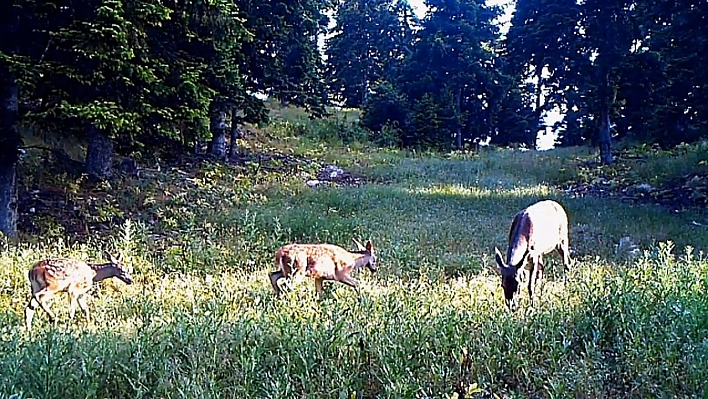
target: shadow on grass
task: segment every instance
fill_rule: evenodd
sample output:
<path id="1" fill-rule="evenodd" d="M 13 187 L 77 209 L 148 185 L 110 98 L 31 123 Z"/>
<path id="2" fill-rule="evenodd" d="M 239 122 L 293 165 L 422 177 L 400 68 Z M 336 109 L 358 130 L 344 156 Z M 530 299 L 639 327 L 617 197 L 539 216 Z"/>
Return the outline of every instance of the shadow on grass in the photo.
<path id="1" fill-rule="evenodd" d="M 330 242 L 349 247 L 351 237 L 373 240 L 387 269 L 385 273 L 399 275 L 423 272 L 441 273 L 450 277 L 477 273 L 483 269 L 494 269 L 493 246 L 504 248 L 507 244 L 508 232 L 514 213 L 541 199 L 555 199 L 566 208 L 570 221 L 570 242 L 574 257 L 590 264 L 597 258 L 612 262 L 621 262 L 625 256 L 616 247 L 622 237 L 630 237 L 643 249 L 651 249 L 661 242 L 671 240 L 680 248 L 691 246 L 700 250 L 708 247 L 708 230 L 690 224 L 696 214 L 689 212 L 674 214 L 659 206 L 648 204 L 632 204 L 594 198 L 570 198 L 558 191 L 543 185 L 523 186 L 511 189 L 504 187 L 493 188 L 456 184 L 418 186 L 386 185 L 370 185 L 357 188 L 324 188 L 302 191 L 296 195 L 263 205 L 252 211 L 259 215 L 259 223 L 264 232 L 279 233 L 287 242 Z M 561 272 L 559 260 L 550 255 L 551 268 Z"/>

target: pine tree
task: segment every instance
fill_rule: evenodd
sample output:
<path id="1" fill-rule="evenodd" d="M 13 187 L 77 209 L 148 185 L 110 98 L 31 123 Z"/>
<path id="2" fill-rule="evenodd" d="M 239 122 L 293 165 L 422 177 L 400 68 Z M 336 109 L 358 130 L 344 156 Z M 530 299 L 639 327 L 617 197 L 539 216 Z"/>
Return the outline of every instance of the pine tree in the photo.
<path id="1" fill-rule="evenodd" d="M 88 142 L 86 168 L 90 178 L 99 179 L 109 176 L 113 151 L 113 139 L 121 134 L 129 137 L 145 128 L 149 116 L 155 112 L 154 105 L 149 102 L 153 88 L 160 84 L 145 34 L 147 27 L 157 26 L 169 17 L 169 10 L 160 5 L 139 0 L 83 0 L 56 4 L 57 14 L 46 27 L 50 33 L 50 44 L 47 48 L 42 65 L 42 77 L 36 84 L 41 88 L 32 95 L 42 101 L 42 107 L 33 119 L 43 124 L 56 118 L 66 127 L 65 131 L 86 135 Z"/>
<path id="2" fill-rule="evenodd" d="M 356 0 L 354 1 L 342 1 L 337 5 L 335 18 L 336 24 L 327 43 L 326 53 L 327 59 L 327 71 L 330 91 L 334 98 L 343 101 L 347 107 L 361 107 L 366 101 L 373 87 L 383 81 L 393 81 L 412 45 L 414 17 L 411 8 L 407 1 L 393 0 Z"/>
<path id="3" fill-rule="evenodd" d="M 433 94 L 425 99 L 450 102 L 438 105 L 439 109 L 451 110 L 453 116 L 444 118 L 445 122 L 444 131 L 454 131 L 456 148 L 462 148 L 464 141 L 485 137 L 492 133 L 492 117 L 491 91 L 497 77 L 493 65 L 494 49 L 498 36 L 498 28 L 491 22 L 501 11 L 496 7 L 488 7 L 482 0 L 431 0 L 426 2 L 429 11 L 422 24 L 422 28 L 416 35 L 415 44 L 398 81 L 403 92 L 414 102 L 421 100 L 427 94 Z M 438 135 L 435 139 L 446 140 L 446 135 Z"/>
<path id="4" fill-rule="evenodd" d="M 517 0 L 509 31 L 504 41 L 504 59 L 506 72 L 509 76 L 518 77 L 516 85 L 522 97 L 530 99 L 533 112 L 529 127 L 534 137 L 545 128 L 542 120 L 544 113 L 553 109 L 567 111 L 568 107 L 565 91 L 578 85 L 583 69 L 589 71 L 590 64 L 579 52 L 582 48 L 582 39 L 576 27 L 580 11 L 578 3 L 574 0 Z"/>

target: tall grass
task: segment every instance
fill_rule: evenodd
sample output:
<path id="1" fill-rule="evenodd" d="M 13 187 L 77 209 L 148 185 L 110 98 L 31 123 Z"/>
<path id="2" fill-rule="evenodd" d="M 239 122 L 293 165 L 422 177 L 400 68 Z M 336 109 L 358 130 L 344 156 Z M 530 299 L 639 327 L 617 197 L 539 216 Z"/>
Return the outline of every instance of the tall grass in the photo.
<path id="1" fill-rule="evenodd" d="M 123 208 L 134 208 L 132 221 L 116 227 L 109 239 L 93 239 L 81 244 L 57 236 L 18 245 L 3 244 L 0 260 L 0 395 L 26 398 L 107 397 L 115 398 L 256 397 L 422 398 L 487 397 L 513 398 L 704 397 L 708 370 L 708 261 L 701 255 L 708 245 L 708 231 L 690 223 L 697 213 L 672 214 L 659 207 L 588 198 L 569 199 L 552 186 L 572 158 L 586 155 L 568 150 L 540 154 L 492 150 L 473 155 L 450 156 L 350 147 L 313 148 L 314 139 L 303 147 L 366 175 L 374 183 L 352 188 L 307 188 L 300 172 L 284 173 L 248 165 L 234 167 L 206 164 L 187 180 L 177 172 L 165 172 L 137 181 L 126 180 L 116 187 Z M 543 197 L 561 200 L 570 214 L 575 264 L 565 282 L 557 255 L 547 257 L 548 278 L 541 291 L 538 307 L 505 312 L 493 258 L 493 246 L 506 246 L 507 230 L 514 212 Z M 38 311 L 32 335 L 22 328 L 22 311 L 28 299 L 27 269 L 34 261 L 50 255 L 97 259 L 104 248 L 122 251 L 135 268 L 135 285 L 105 280 L 94 289 L 89 302 L 93 319 L 68 321 L 66 301 L 52 302 L 61 322 L 54 329 Z M 313 283 L 306 280 L 276 301 L 266 274 L 274 268 L 273 251 L 287 242 L 332 242 L 350 248 L 350 238 L 371 239 L 379 252 L 380 274 L 360 273 L 361 295 L 343 285 L 327 284 L 323 300 L 315 300 Z M 630 235 L 640 243 L 642 255 L 628 262 L 615 248 L 619 238 Z M 270 146 L 283 146 L 281 138 Z"/>

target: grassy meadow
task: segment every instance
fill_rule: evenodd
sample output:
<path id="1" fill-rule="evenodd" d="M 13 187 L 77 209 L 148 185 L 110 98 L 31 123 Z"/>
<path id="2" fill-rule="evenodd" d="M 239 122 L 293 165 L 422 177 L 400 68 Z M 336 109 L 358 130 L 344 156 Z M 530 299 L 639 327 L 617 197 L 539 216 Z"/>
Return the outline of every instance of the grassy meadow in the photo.
<path id="1" fill-rule="evenodd" d="M 346 116 L 315 127 L 288 118 L 287 110 L 276 110 L 280 119 L 263 129 L 256 129 L 241 143 L 246 151 L 274 152 L 332 162 L 367 179 L 358 187 L 308 187 L 303 183 L 319 170 L 316 164 L 279 165 L 250 162 L 237 166 L 202 162 L 189 171 L 176 168 L 148 169 L 140 178 L 119 178 L 101 189 L 103 210 L 91 213 L 94 218 L 106 218 L 109 233 L 74 242 L 55 224 L 17 244 L 3 243 L 0 254 L 0 397 L 29 398 L 462 398 L 542 398 L 707 397 L 708 361 L 708 228 L 691 224 L 705 217 L 696 210 L 677 213 L 664 207 L 591 197 L 573 198 L 557 187 L 566 181 L 588 179 L 575 165 L 596 155 L 589 149 L 560 149 L 540 153 L 488 148 L 473 154 L 436 154 L 372 148 L 359 144 Z M 560 201 L 569 212 L 574 266 L 564 283 L 558 255 L 547 257 L 547 279 L 535 308 L 528 308 L 524 290 L 521 310 L 507 313 L 493 256 L 494 245 L 504 249 L 513 213 L 544 197 Z M 67 301 L 59 297 L 52 302 L 60 321 L 54 329 L 43 312 L 37 311 L 32 335 L 23 328 L 23 311 L 28 299 L 26 272 L 32 263 L 46 256 L 73 256 L 86 260 L 100 260 L 103 248 L 122 252 L 135 268 L 135 285 L 109 280 L 96 285 L 89 300 L 90 322 L 79 311 L 73 322 L 68 321 Z M 274 269 L 273 252 L 288 242 L 329 242 L 353 249 L 352 237 L 372 240 L 379 258 L 379 274 L 362 269 L 354 276 L 361 281 L 361 296 L 342 284 L 326 283 L 323 300 L 315 301 L 313 281 L 306 280 L 275 301 L 267 274 Z M 634 171 L 654 183 L 672 171 L 657 153 Z M 620 239 L 628 235 L 640 246 L 634 258 L 616 247 Z M 705 161 L 700 154 L 671 161 L 689 171 Z M 40 169 L 24 165 L 26 175 L 39 185 L 43 178 Z M 131 221 L 109 224 L 111 213 Z M 339 139 L 311 131 L 332 131 Z"/>

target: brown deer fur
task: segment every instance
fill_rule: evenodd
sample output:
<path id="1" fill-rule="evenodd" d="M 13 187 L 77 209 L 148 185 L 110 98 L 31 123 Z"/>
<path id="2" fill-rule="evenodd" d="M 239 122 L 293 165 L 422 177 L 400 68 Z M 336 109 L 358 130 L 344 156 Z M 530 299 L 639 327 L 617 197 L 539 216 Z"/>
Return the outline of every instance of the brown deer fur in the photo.
<path id="1" fill-rule="evenodd" d="M 504 262 L 501 251 L 495 247 L 495 259 L 500 268 L 506 305 L 511 309 L 515 305 L 521 282 L 526 278 L 526 265 L 529 260 L 531 261 L 530 277 L 528 283 L 529 297 L 533 305 L 534 285 L 542 281 L 543 271 L 543 256 L 555 250 L 559 253 L 563 261 L 564 271 L 568 271 L 571 261 L 569 254 L 568 223 L 568 217 L 562 206 L 553 200 L 545 200 L 536 203 L 517 213 L 514 218 L 509 233 L 509 243 L 506 256 L 507 260 Z"/>
<path id="2" fill-rule="evenodd" d="M 354 240 L 358 247 L 359 251 L 349 251 L 341 247 L 330 244 L 289 244 L 277 249 L 275 256 L 275 262 L 278 270 L 270 273 L 269 277 L 276 296 L 282 294 L 277 282 L 282 278 L 293 278 L 299 276 L 314 278 L 316 290 L 318 296 L 322 293 L 324 280 L 338 281 L 357 289 L 358 281 L 351 277 L 351 272 L 365 265 L 373 272 L 377 271 L 376 257 L 370 240 L 363 247 L 359 242 Z"/>
<path id="3" fill-rule="evenodd" d="M 28 276 L 31 287 L 31 297 L 25 311 L 25 321 L 27 329 L 31 330 L 32 319 L 37 305 L 43 309 L 49 316 L 51 322 L 56 324 L 56 317 L 49 309 L 47 301 L 56 294 L 60 292 L 67 292 L 70 304 L 69 311 L 73 320 L 77 304 L 84 312 L 88 320 L 89 312 L 84 296 L 94 283 L 112 277 L 116 277 L 127 284 L 132 284 L 131 268 L 122 262 L 122 254 L 115 258 L 111 254 L 105 253 L 110 262 L 94 264 L 66 258 L 42 260 L 34 264 L 32 269 L 28 271 Z"/>

